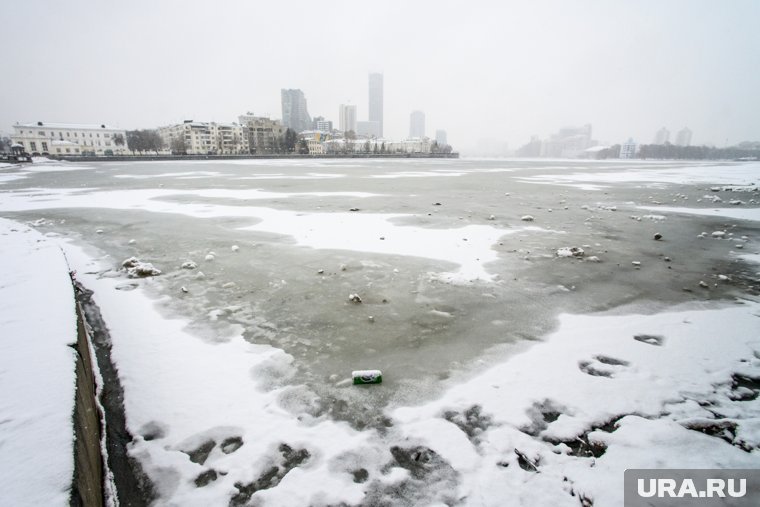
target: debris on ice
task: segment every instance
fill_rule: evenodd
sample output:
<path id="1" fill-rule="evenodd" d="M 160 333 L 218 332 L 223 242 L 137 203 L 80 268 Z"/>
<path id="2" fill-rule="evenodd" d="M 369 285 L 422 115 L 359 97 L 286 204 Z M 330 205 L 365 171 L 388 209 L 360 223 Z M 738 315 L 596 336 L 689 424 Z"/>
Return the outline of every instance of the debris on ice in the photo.
<path id="1" fill-rule="evenodd" d="M 585 255 L 585 253 L 583 249 L 579 247 L 564 247 L 557 250 L 556 255 L 559 257 L 581 257 Z"/>
<path id="2" fill-rule="evenodd" d="M 134 257 L 130 257 L 122 262 L 122 267 L 127 270 L 127 275 L 131 278 L 140 278 L 160 275 L 161 271 L 153 266 L 151 263 L 145 263 Z"/>

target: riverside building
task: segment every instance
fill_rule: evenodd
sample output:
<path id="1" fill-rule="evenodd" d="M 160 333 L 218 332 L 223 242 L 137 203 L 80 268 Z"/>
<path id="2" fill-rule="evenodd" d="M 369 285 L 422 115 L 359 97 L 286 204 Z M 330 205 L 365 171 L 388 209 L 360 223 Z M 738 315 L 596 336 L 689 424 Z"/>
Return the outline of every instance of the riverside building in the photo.
<path id="1" fill-rule="evenodd" d="M 12 142 L 23 146 L 25 152 L 35 155 L 116 155 L 127 154 L 126 131 L 105 125 L 62 123 L 37 122 L 31 123 L 17 124 L 13 126 Z"/>

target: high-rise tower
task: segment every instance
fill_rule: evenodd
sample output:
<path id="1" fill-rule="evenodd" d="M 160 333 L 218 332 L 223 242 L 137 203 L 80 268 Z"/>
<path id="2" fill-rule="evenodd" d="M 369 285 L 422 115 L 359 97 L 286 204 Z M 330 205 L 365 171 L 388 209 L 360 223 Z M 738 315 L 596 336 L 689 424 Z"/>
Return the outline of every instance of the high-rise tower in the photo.
<path id="1" fill-rule="evenodd" d="M 689 146 L 691 142 L 692 135 L 692 131 L 686 127 L 677 133 L 676 141 L 676 145 L 681 146 Z"/>
<path id="2" fill-rule="evenodd" d="M 311 129 L 312 122 L 307 109 L 307 105 L 305 97 L 303 93 L 300 89 L 281 89 L 282 119 L 283 124 L 286 128 L 290 128 L 297 132 L 300 132 Z"/>
<path id="3" fill-rule="evenodd" d="M 371 122 L 377 122 L 378 126 L 378 137 L 383 137 L 383 74 L 379 73 L 369 73 L 369 115 L 368 120 Z"/>
<path id="4" fill-rule="evenodd" d="M 663 126 L 656 134 L 654 140 L 653 144 L 659 145 L 663 145 L 669 142 L 670 134 L 669 130 Z"/>
<path id="5" fill-rule="evenodd" d="M 356 105 L 349 105 L 341 104 L 339 108 L 339 127 L 341 131 L 346 132 L 352 131 L 355 135 L 357 128 L 356 113 Z"/>
<path id="6" fill-rule="evenodd" d="M 420 111 L 413 111 L 410 116 L 410 131 L 409 138 L 421 138 L 425 137 L 425 116 L 424 112 Z"/>

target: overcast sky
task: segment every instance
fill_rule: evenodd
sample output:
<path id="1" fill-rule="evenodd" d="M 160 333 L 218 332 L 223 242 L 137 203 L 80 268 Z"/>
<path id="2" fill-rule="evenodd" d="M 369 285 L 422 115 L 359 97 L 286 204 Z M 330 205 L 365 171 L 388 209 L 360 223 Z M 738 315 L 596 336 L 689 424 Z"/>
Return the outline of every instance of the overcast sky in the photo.
<path id="1" fill-rule="evenodd" d="M 0 130 L 10 134 L 13 123 L 39 121 L 109 124 L 128 129 L 149 128 L 186 120 L 232 122 L 245 111 L 281 118 L 280 88 L 301 88 L 307 97 L 309 113 L 338 122 L 339 103 L 357 104 L 359 121 L 368 119 L 368 72 L 385 74 L 385 137 L 398 138 L 408 136 L 410 111 L 418 109 L 426 113 L 428 135 L 445 128 L 451 143 L 466 153 L 489 140 L 517 148 L 535 135 L 546 137 L 562 126 L 592 123 L 596 140 L 612 144 L 630 138 L 649 144 L 660 127 L 669 128 L 672 142 L 677 131 L 687 125 L 693 132 L 693 144 L 731 144 L 746 140 L 760 140 L 760 0 L 619 1 L 374 1 L 132 0 L 120 2 L 80 0 L 3 2 L 3 23 L 0 29 L 3 64 L 0 74 Z"/>

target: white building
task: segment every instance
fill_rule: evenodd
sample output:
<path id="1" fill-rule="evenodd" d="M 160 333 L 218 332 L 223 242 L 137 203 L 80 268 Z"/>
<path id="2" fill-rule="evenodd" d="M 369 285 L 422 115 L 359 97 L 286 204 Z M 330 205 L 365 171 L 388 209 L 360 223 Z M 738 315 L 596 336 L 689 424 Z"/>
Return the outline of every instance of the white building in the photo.
<path id="1" fill-rule="evenodd" d="M 399 141 L 387 141 L 385 144 L 387 152 L 394 153 L 430 153 L 432 148 L 432 144 L 430 139 L 426 137 L 420 138 L 412 138 Z"/>
<path id="2" fill-rule="evenodd" d="M 637 144 L 630 137 L 629 140 L 621 145 L 620 153 L 619 158 L 622 159 L 631 159 L 635 158 L 635 156 L 637 149 Z"/>
<path id="3" fill-rule="evenodd" d="M 309 154 L 318 154 L 320 155 L 325 153 L 325 148 L 324 143 L 317 139 L 306 139 L 308 148 Z"/>
<path id="4" fill-rule="evenodd" d="M 12 142 L 22 145 L 25 151 L 32 154 L 67 155 L 81 155 L 85 154 L 106 155 L 115 155 L 128 154 L 125 131 L 105 125 L 36 122 L 36 123 L 17 124 L 13 126 Z"/>
<path id="5" fill-rule="evenodd" d="M 158 128 L 157 130 L 169 150 L 174 153 L 199 154 L 249 154 L 249 146 L 247 133 L 244 127 L 236 123 L 227 124 L 211 122 L 196 122 L 189 119 L 182 123 Z"/>
<path id="6" fill-rule="evenodd" d="M 339 129 L 344 132 L 352 131 L 356 132 L 357 128 L 356 111 L 356 105 L 349 105 L 341 104 L 339 107 Z"/>

